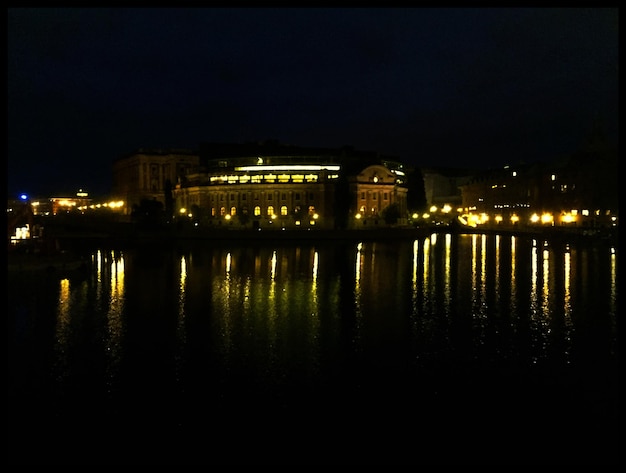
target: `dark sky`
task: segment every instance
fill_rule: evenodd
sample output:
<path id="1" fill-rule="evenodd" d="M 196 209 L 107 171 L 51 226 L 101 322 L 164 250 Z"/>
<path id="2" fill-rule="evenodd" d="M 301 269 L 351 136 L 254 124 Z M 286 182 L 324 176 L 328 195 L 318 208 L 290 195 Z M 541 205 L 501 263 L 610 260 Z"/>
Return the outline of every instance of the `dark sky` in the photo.
<path id="1" fill-rule="evenodd" d="M 472 166 L 495 167 L 521 162 L 544 161 L 576 150 L 597 119 L 611 138 L 617 138 L 618 108 L 618 9 L 478 8 L 467 9 L 385 8 L 260 8 L 216 9 L 78 8 L 8 8 L 8 193 L 28 192 L 40 196 L 73 194 L 81 187 L 98 197 L 111 191 L 113 159 L 139 148 L 197 148 L 201 142 L 246 142 L 270 139 L 297 146 L 341 147 L 345 145 L 394 156 L 418 166 Z"/>

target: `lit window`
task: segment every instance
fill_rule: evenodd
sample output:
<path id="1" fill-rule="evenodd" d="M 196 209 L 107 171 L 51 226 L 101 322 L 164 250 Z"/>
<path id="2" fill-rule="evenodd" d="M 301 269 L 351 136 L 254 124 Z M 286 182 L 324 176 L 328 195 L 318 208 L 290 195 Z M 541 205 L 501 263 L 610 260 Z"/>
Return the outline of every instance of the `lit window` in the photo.
<path id="1" fill-rule="evenodd" d="M 287 206 L 283 205 L 282 207 L 281 205 L 281 214 L 282 216 L 286 216 L 288 215 L 288 211 Z"/>

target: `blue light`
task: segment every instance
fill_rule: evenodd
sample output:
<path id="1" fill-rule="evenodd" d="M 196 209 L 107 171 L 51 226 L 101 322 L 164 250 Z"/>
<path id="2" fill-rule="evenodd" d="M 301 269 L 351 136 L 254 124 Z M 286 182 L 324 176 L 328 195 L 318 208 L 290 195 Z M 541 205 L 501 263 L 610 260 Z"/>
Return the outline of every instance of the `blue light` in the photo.
<path id="1" fill-rule="evenodd" d="M 21 194 L 20 197 L 20 199 L 24 201 L 28 200 L 28 196 L 25 194 Z"/>

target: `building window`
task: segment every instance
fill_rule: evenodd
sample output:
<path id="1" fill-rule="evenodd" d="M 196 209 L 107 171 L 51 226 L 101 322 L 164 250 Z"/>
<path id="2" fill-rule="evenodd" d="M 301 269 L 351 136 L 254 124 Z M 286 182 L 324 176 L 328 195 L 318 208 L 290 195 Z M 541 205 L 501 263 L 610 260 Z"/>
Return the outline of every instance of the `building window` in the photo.
<path id="1" fill-rule="evenodd" d="M 286 199 L 286 194 L 284 193 L 282 193 L 281 198 L 284 202 Z"/>
<path id="2" fill-rule="evenodd" d="M 388 193 L 386 192 L 383 194 L 384 200 L 388 200 Z"/>
<path id="3" fill-rule="evenodd" d="M 365 200 L 366 199 L 365 194 L 365 192 L 361 192 L 361 200 Z"/>
<path id="4" fill-rule="evenodd" d="M 226 210 L 225 207 L 221 207 L 220 210 L 220 215 L 223 216 L 226 214 Z"/>
<path id="5" fill-rule="evenodd" d="M 282 207 L 281 205 L 281 214 L 282 216 L 286 216 L 288 215 L 288 211 L 287 206 L 283 205 Z"/>
<path id="6" fill-rule="evenodd" d="M 267 196 L 267 200 L 271 200 L 270 201 L 273 199 L 273 195 L 272 193 L 268 193 Z"/>
<path id="7" fill-rule="evenodd" d="M 232 206 L 230 210 L 230 214 L 231 216 L 235 216 L 236 214 L 236 207 L 234 206 Z"/>
<path id="8" fill-rule="evenodd" d="M 254 215 L 256 216 L 260 216 L 261 212 L 260 206 L 255 206 L 254 209 Z"/>
<path id="9" fill-rule="evenodd" d="M 295 193 L 295 198 L 296 200 L 300 200 L 300 193 L 296 192 L 298 193 Z"/>
<path id="10" fill-rule="evenodd" d="M 272 206 L 268 206 L 267 211 L 267 215 L 271 217 L 274 213 L 274 207 Z"/>

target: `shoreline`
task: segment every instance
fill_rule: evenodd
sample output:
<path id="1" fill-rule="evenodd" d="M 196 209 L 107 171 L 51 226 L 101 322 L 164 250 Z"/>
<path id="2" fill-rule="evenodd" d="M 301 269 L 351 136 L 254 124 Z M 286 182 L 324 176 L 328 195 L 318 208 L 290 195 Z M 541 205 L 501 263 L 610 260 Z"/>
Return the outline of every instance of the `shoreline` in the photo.
<path id="1" fill-rule="evenodd" d="M 358 229 L 279 229 L 275 230 L 229 229 L 210 227 L 179 228 L 169 227 L 157 227 L 150 229 L 127 225 L 113 226 L 103 229 L 72 228 L 68 229 L 54 228 L 46 233 L 42 240 L 54 243 L 56 247 L 63 248 L 67 244 L 81 243 L 110 244 L 122 246 L 149 243 L 169 243 L 201 241 L 230 242 L 261 242 L 282 241 L 308 242 L 317 241 L 323 242 L 344 241 L 395 241 L 425 238 L 433 234 L 451 234 L 455 235 L 476 234 L 514 236 L 574 242 L 593 242 L 604 241 L 617 245 L 618 237 L 618 228 L 579 228 L 557 227 L 536 228 L 530 227 L 519 228 L 465 227 L 457 226 L 397 227 Z"/>
<path id="2" fill-rule="evenodd" d="M 587 245 L 606 244 L 617 246 L 618 232 L 601 231 L 594 233 L 561 228 L 530 229 L 476 228 L 437 226 L 430 227 L 327 230 L 315 229 L 265 230 L 261 231 L 236 229 L 194 228 L 181 230 L 166 228 L 149 230 L 126 227 L 111 228 L 109 232 L 89 232 L 76 229 L 72 231 L 53 231 L 44 237 L 21 241 L 17 244 L 9 244 L 7 252 L 9 274 L 39 272 L 57 275 L 78 274 L 89 266 L 84 254 L 93 248 L 102 247 L 114 249 L 169 247 L 192 247 L 208 243 L 219 245 L 266 245 L 274 242 L 287 245 L 300 244 L 341 244 L 365 241 L 400 242 L 426 238 L 433 234 L 471 235 L 469 234 L 511 236 L 547 240 L 557 245 L 578 243 Z"/>

